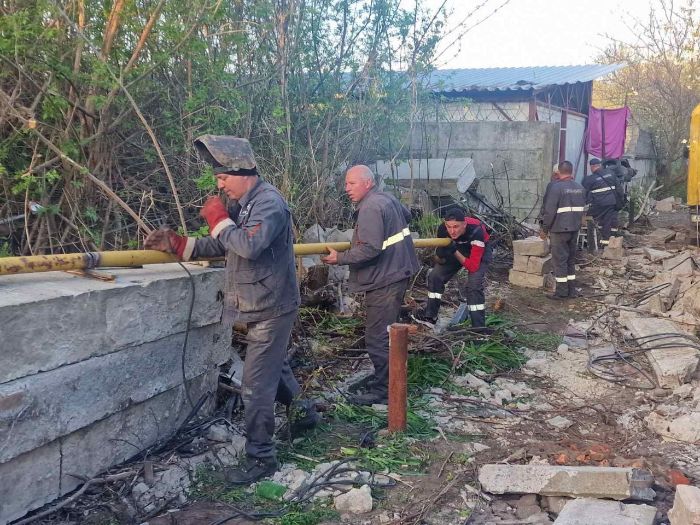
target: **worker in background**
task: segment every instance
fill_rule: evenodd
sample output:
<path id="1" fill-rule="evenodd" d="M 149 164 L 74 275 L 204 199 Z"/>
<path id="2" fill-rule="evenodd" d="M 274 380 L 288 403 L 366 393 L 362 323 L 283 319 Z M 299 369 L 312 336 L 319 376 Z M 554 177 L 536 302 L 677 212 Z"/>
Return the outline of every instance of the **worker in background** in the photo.
<path id="1" fill-rule="evenodd" d="M 540 233 L 541 238 L 550 238 L 551 251 L 556 287 L 553 298 L 560 299 L 576 296 L 575 255 L 576 257 L 578 232 L 581 226 L 586 201 L 584 188 L 573 179 L 573 167 L 570 161 L 563 161 L 559 166 L 559 172 L 555 181 L 550 182 L 546 190 L 543 208 L 542 229 Z"/>
<path id="2" fill-rule="evenodd" d="M 484 224 L 477 218 L 467 217 L 461 208 L 453 207 L 446 211 L 443 222 L 438 228 L 437 234 L 438 238 L 449 238 L 453 240 L 448 246 L 436 249 L 436 263 L 427 276 L 428 298 L 425 309 L 417 315 L 420 319 L 433 323 L 437 321 L 438 313 L 446 283 L 451 279 L 463 268 L 468 272 L 466 291 L 467 306 L 472 328 L 477 329 L 484 329 L 486 325 L 485 296 L 484 287 L 485 276 L 492 258 L 492 249 L 489 243 L 489 234 Z"/>
<path id="3" fill-rule="evenodd" d="M 328 247 L 329 254 L 322 259 L 325 264 L 349 265 L 350 275 L 348 286 L 351 292 L 364 292 L 366 313 L 365 346 L 374 367 L 374 374 L 355 388 L 364 387 L 364 391 L 350 398 L 356 405 L 387 404 L 388 390 L 388 362 L 389 340 L 388 327 L 397 321 L 410 278 L 417 273 L 419 267 L 408 225 L 410 213 L 393 195 L 376 189 L 373 172 L 366 166 L 358 165 L 348 169 L 345 178 L 345 190 L 356 209 L 356 221 L 350 249 L 340 253 Z"/>
<path id="4" fill-rule="evenodd" d="M 300 296 L 296 277 L 291 214 L 287 204 L 277 189 L 259 177 L 251 145 L 245 138 L 205 135 L 196 139 L 194 144 L 201 157 L 213 166 L 218 188 L 229 198 L 230 208 L 226 207 L 219 196 L 209 197 L 200 213 L 209 226 L 209 236 L 201 239 L 180 236 L 171 230 L 159 230 L 149 235 L 145 243 L 146 248 L 175 253 L 183 262 L 193 258 L 226 256 L 224 308 L 224 322 L 247 325 L 246 352 L 242 380 L 242 397 L 245 409 L 246 456 L 237 469 L 226 472 L 226 480 L 237 485 L 247 485 L 275 472 L 278 467 L 273 439 L 275 425 L 274 402 L 278 401 L 292 408 L 293 418 L 290 423 L 292 434 L 315 426 L 320 417 L 312 403 L 299 400 L 301 389 L 287 362 L 287 348 L 300 303 Z"/>
<path id="5" fill-rule="evenodd" d="M 589 162 L 591 173 L 585 177 L 582 183 L 587 192 L 586 200 L 590 205 L 588 212 L 594 219 L 601 230 L 599 244 L 603 247 L 608 245 L 611 234 L 618 232 L 618 212 L 617 208 L 618 198 L 615 194 L 621 190 L 616 175 L 611 171 L 602 168 L 601 161 L 593 157 Z"/>

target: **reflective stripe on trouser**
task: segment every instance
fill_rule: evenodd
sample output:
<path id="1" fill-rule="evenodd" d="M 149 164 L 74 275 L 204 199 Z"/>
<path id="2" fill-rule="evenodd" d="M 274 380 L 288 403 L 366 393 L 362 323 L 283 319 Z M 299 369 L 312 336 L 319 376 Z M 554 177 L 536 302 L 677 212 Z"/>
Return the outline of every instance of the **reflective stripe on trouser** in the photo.
<path id="1" fill-rule="evenodd" d="M 617 226 L 618 222 L 618 213 L 613 204 L 609 206 L 592 206 L 589 212 L 594 218 L 601 232 L 599 239 L 599 244 L 603 246 L 607 245 L 611 232 L 612 228 Z"/>
<path id="2" fill-rule="evenodd" d="M 398 282 L 373 290 L 365 292 L 366 319 L 365 340 L 365 347 L 374 367 L 374 374 L 377 379 L 377 387 L 388 390 L 388 366 L 389 336 L 388 327 L 398 320 L 400 309 L 409 280 L 405 279 Z"/>
<path id="3" fill-rule="evenodd" d="M 469 272 L 466 281 L 466 287 L 460 286 L 462 288 L 467 288 L 459 291 L 465 295 L 472 326 L 485 326 L 485 309 L 481 307 L 485 304 L 484 283 L 484 278 L 491 259 L 491 249 L 488 244 L 478 271 L 474 272 Z M 437 264 L 428 272 L 427 283 L 429 292 L 442 294 L 445 288 L 445 284 L 458 273 L 463 266 L 455 258 L 444 264 Z M 428 298 L 424 314 L 429 317 L 437 317 L 440 306 L 440 299 L 432 299 Z M 469 306 L 475 307 L 472 310 Z"/>
<path id="4" fill-rule="evenodd" d="M 273 437 L 275 426 L 274 401 L 277 401 L 289 406 L 302 391 L 287 361 L 287 350 L 293 326 L 298 312 L 294 310 L 279 317 L 263 321 L 248 323 L 246 339 L 247 346 L 242 379 L 242 397 L 245 408 L 244 413 L 246 433 L 246 452 L 249 456 L 263 458 L 275 456 Z"/>
<path id="5" fill-rule="evenodd" d="M 550 232 L 550 240 L 552 260 L 554 274 L 557 286 L 557 295 L 559 295 L 559 290 L 566 290 L 566 295 L 568 295 L 568 288 L 569 276 L 575 276 L 575 261 L 577 246 L 578 231 L 560 233 L 554 232 Z"/>
<path id="6" fill-rule="evenodd" d="M 382 246 L 382 250 L 384 250 L 390 246 L 397 243 L 403 241 L 406 237 L 410 237 L 410 231 L 408 226 L 401 231 L 396 234 L 389 237 L 384 241 Z"/>
<path id="7" fill-rule="evenodd" d="M 585 207 L 581 206 L 577 206 L 573 207 L 564 207 L 558 208 L 556 212 L 557 214 L 561 213 L 576 212 L 583 212 Z"/>

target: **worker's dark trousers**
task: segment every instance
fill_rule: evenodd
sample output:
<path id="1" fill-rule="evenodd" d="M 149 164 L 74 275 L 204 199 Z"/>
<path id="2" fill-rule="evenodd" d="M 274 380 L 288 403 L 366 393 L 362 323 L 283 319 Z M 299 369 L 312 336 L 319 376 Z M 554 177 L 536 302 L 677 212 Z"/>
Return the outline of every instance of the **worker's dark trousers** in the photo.
<path id="1" fill-rule="evenodd" d="M 399 315 L 405 292 L 408 286 L 409 280 L 405 279 L 383 287 L 365 292 L 366 319 L 365 342 L 366 349 L 374 367 L 374 375 L 377 380 L 377 389 L 388 389 L 388 363 L 389 341 L 388 327 L 398 320 Z"/>
<path id="2" fill-rule="evenodd" d="M 491 247 L 487 246 L 479 268 L 476 272 L 468 272 L 466 288 L 466 298 L 472 327 L 484 327 L 486 319 L 484 283 L 486 273 L 492 257 Z M 427 281 L 429 297 L 426 306 L 425 317 L 437 317 L 446 283 L 456 275 L 463 266 L 456 258 L 453 258 L 444 264 L 437 264 L 432 268 L 427 277 Z"/>
<path id="3" fill-rule="evenodd" d="M 577 248 L 578 229 L 577 231 L 559 233 L 553 232 L 550 233 L 550 240 L 552 261 L 556 283 L 556 290 L 555 294 L 558 296 L 568 296 L 570 288 L 574 286 L 576 277 L 575 270 L 575 260 Z"/>
<path id="4" fill-rule="evenodd" d="M 614 205 L 608 206 L 597 206 L 593 205 L 589 210 L 589 214 L 593 216 L 597 224 L 601 231 L 601 235 L 599 242 L 600 247 L 607 246 L 613 227 L 617 233 L 618 223 L 618 211 L 616 210 Z"/>
<path id="5" fill-rule="evenodd" d="M 273 319 L 249 323 L 246 340 L 247 346 L 242 379 L 242 396 L 245 407 L 246 453 L 250 456 L 258 458 L 267 458 L 275 456 L 273 441 L 275 426 L 274 406 L 275 400 L 289 406 L 300 393 L 301 389 L 287 361 L 287 350 L 294 322 L 297 316 L 297 309 Z"/>

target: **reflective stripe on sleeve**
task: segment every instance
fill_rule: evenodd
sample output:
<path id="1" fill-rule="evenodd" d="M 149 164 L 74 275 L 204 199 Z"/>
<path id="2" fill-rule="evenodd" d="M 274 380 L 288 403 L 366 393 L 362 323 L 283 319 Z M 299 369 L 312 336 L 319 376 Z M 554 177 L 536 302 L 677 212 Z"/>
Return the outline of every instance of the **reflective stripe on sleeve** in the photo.
<path id="1" fill-rule="evenodd" d="M 556 213 L 577 212 L 581 212 L 585 211 L 583 206 L 579 206 L 577 207 L 566 207 L 558 208 Z"/>
<path id="2" fill-rule="evenodd" d="M 382 246 L 382 250 L 384 250 L 390 246 L 399 242 L 410 236 L 410 231 L 408 226 L 398 233 L 389 237 L 384 241 Z"/>
<path id="3" fill-rule="evenodd" d="M 481 241 L 477 240 L 473 240 L 472 242 L 471 240 L 471 245 L 482 247 L 485 247 L 485 243 Z"/>
<path id="4" fill-rule="evenodd" d="M 441 293 L 433 292 L 428 292 L 428 298 L 433 299 L 439 299 L 443 296 L 442 295 Z"/>
<path id="5" fill-rule="evenodd" d="M 567 280 L 574 280 L 576 279 L 576 275 L 568 275 L 567 278 Z"/>
<path id="6" fill-rule="evenodd" d="M 604 192 L 611 191 L 614 189 L 610 187 L 604 187 L 606 188 L 601 188 L 593 190 L 592 189 L 590 193 L 600 193 Z"/>
<path id="7" fill-rule="evenodd" d="M 555 277 L 556 282 L 560 283 L 564 283 L 568 282 L 568 277 Z"/>

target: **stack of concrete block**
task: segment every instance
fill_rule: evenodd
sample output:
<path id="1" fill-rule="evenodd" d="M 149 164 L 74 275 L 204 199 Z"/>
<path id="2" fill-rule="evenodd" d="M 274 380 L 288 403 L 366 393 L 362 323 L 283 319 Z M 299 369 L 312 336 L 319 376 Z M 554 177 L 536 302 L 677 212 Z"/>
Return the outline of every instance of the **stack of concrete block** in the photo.
<path id="1" fill-rule="evenodd" d="M 510 283 L 518 286 L 530 288 L 544 288 L 549 289 L 553 287 L 552 266 L 549 243 L 548 240 L 543 240 L 538 237 L 530 237 L 530 238 L 519 240 L 513 242 L 514 256 L 513 268 L 509 271 L 509 279 Z"/>
<path id="2" fill-rule="evenodd" d="M 184 367 L 188 387 L 183 386 L 181 357 L 191 291 L 188 275 L 177 265 L 156 265 L 141 269 L 108 270 L 116 278 L 112 283 L 56 272 L 0 277 L 0 464 L 0 524 L 7 523 L 77 488 L 82 482 L 135 455 L 174 432 L 192 409 L 187 396 L 196 404 L 205 392 L 216 392 L 220 365 L 230 358 L 230 328 L 221 325 L 223 271 L 191 266 L 196 292 Z M 214 396 L 209 395 L 200 413 L 205 413 L 212 405 Z"/>

